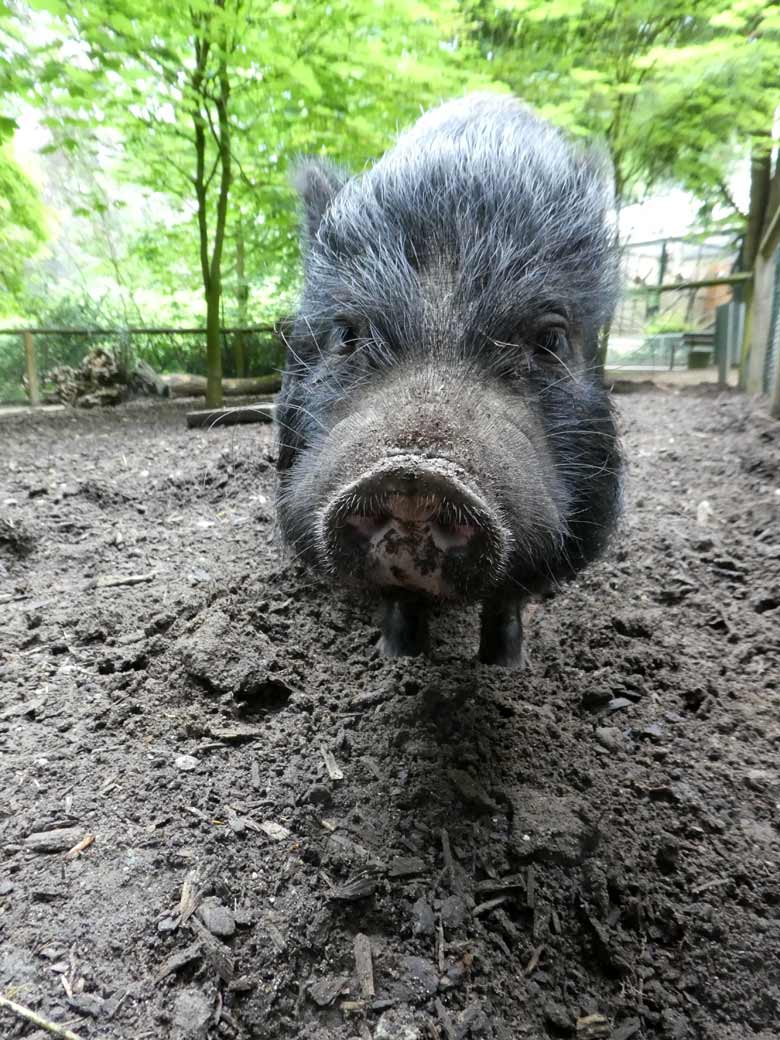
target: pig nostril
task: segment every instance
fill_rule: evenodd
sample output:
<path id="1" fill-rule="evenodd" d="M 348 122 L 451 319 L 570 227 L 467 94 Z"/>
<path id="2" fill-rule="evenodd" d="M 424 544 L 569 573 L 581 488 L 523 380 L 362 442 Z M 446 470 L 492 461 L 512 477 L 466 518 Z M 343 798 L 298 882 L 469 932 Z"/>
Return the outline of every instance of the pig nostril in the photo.
<path id="1" fill-rule="evenodd" d="M 477 528 L 472 524 L 449 523 L 436 520 L 432 525 L 434 539 L 443 550 L 463 547 L 469 544 L 477 532 Z"/>
<path id="2" fill-rule="evenodd" d="M 386 514 L 375 514 L 369 515 L 353 513 L 344 518 L 344 524 L 345 528 L 350 529 L 356 534 L 368 539 L 379 530 L 387 523 L 388 517 Z"/>

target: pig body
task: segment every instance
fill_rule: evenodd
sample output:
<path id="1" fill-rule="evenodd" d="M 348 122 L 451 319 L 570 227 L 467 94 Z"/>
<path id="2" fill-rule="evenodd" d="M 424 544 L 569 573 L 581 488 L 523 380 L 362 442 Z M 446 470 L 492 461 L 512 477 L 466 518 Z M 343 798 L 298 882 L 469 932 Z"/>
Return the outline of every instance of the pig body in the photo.
<path id="1" fill-rule="evenodd" d="M 602 552 L 618 511 L 621 461 L 610 403 L 595 368 L 598 330 L 611 319 L 616 294 L 617 257 L 609 176 L 602 162 L 568 144 L 560 134 L 513 98 L 476 94 L 429 111 L 376 165 L 354 178 L 325 163 L 307 162 L 297 172 L 305 213 L 304 288 L 298 313 L 289 331 L 288 358 L 278 408 L 279 524 L 293 552 L 336 580 L 375 588 L 383 605 L 382 650 L 391 655 L 420 653 L 427 645 L 427 611 L 432 601 L 482 602 L 481 660 L 509 666 L 523 662 L 521 610 L 526 598 L 551 591 Z"/>

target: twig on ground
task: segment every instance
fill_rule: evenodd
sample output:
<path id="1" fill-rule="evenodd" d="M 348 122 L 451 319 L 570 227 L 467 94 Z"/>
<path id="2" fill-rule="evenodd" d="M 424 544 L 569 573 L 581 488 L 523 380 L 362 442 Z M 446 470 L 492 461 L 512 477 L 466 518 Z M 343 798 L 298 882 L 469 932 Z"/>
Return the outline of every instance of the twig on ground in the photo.
<path id="1" fill-rule="evenodd" d="M 544 950 L 544 945 L 540 945 L 534 949 L 529 962 L 525 969 L 525 975 L 531 975 L 538 965 L 542 954 Z"/>
<path id="2" fill-rule="evenodd" d="M 0 995 L 0 1008 L 5 1008 L 19 1017 L 28 1021 L 48 1032 L 65 1040 L 83 1040 L 79 1036 L 67 1028 L 44 1018 L 30 1009 L 23 1006 Z"/>
<path id="3" fill-rule="evenodd" d="M 153 581 L 158 575 L 153 571 L 145 574 L 125 575 L 110 575 L 98 576 L 94 581 L 94 587 L 101 588 L 106 588 L 124 586 L 130 586 Z"/>
<path id="4" fill-rule="evenodd" d="M 472 914 L 476 917 L 482 914 L 490 911 L 500 906 L 509 900 L 510 896 L 508 895 L 501 895 L 484 902 L 474 907 Z"/>
<path id="5" fill-rule="evenodd" d="M 94 843 L 96 837 L 92 834 L 88 833 L 74 846 L 70 850 L 63 854 L 63 859 L 70 860 L 77 858 L 80 854 L 82 852 Z"/>

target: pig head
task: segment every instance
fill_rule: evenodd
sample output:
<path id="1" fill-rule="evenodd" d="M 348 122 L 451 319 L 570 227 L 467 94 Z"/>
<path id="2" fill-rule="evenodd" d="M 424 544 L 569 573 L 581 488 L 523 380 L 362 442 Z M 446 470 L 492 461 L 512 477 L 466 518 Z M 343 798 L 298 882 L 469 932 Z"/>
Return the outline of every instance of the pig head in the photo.
<path id="1" fill-rule="evenodd" d="M 340 581 L 376 588 L 384 606 L 382 649 L 389 654 L 419 653 L 427 642 L 426 605 L 435 600 L 484 603 L 481 657 L 491 663 L 518 664 L 522 659 L 521 606 L 527 596 L 549 591 L 600 554 L 613 525 L 619 500 L 620 456 L 610 404 L 596 370 L 597 336 L 614 309 L 617 263 L 608 172 L 603 161 L 575 147 L 513 98 L 478 94 L 428 112 L 374 167 L 354 178 L 325 163 L 304 162 L 297 174 L 305 211 L 304 286 L 300 309 L 289 331 L 287 363 L 278 411 L 279 523 L 286 541 L 310 565 Z"/>

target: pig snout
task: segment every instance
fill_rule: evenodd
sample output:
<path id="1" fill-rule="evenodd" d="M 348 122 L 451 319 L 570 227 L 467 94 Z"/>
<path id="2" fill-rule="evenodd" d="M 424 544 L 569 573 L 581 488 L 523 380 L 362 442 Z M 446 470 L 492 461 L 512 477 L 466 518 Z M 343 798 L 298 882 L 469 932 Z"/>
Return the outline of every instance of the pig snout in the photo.
<path id="1" fill-rule="evenodd" d="M 382 587 L 398 587 L 444 599 L 457 599 L 473 596 L 498 580 L 503 573 L 509 547 L 509 535 L 496 512 L 476 492 L 434 460 L 392 459 L 363 475 L 336 496 L 326 509 L 323 520 L 323 541 L 329 562 L 339 571 Z"/>

